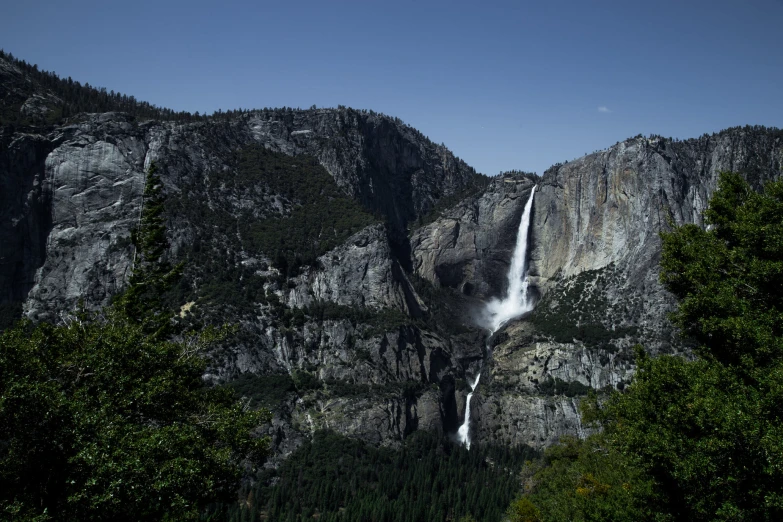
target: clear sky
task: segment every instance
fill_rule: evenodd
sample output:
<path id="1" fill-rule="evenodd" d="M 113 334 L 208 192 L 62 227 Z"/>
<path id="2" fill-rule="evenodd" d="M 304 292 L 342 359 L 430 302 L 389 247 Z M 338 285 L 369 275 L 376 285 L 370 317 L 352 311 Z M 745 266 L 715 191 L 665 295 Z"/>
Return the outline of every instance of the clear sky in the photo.
<path id="1" fill-rule="evenodd" d="M 0 48 L 44 69 L 177 110 L 211 112 L 219 108 L 332 107 L 339 104 L 396 115 L 488 175 L 515 168 L 542 173 L 550 164 L 575 158 L 640 133 L 687 138 L 737 125 L 754 124 L 783 127 L 783 0 L 690 0 L 668 1 L 539 0 L 535 2 L 322 0 L 282 1 L 80 1 L 0 0 Z"/>

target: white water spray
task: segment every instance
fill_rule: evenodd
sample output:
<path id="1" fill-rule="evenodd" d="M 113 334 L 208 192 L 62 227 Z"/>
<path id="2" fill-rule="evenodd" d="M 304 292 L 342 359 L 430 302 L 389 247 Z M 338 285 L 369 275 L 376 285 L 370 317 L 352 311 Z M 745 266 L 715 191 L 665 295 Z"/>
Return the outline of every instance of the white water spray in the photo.
<path id="1" fill-rule="evenodd" d="M 494 299 L 487 304 L 487 313 L 489 317 L 489 327 L 490 333 L 487 340 L 489 350 L 489 339 L 503 325 L 510 320 L 532 310 L 533 306 L 529 299 L 528 292 L 529 283 L 526 263 L 530 218 L 536 185 L 534 186 L 524 208 L 517 235 L 516 244 L 508 274 L 508 288 L 505 298 L 501 300 Z M 470 449 L 469 425 L 470 417 L 470 403 L 475 389 L 479 381 L 481 373 L 479 372 L 471 386 L 471 392 L 467 395 L 464 422 L 457 431 L 458 441 Z"/>
<path id="2" fill-rule="evenodd" d="M 533 306 L 529 299 L 528 292 L 529 283 L 526 263 L 528 240 L 528 234 L 533 201 L 536 188 L 534 185 L 524 209 L 518 231 L 515 249 L 507 276 L 508 280 L 508 289 L 505 298 L 501 300 L 494 299 L 487 304 L 487 310 L 491 335 L 507 322 L 512 319 L 532 310 Z"/>

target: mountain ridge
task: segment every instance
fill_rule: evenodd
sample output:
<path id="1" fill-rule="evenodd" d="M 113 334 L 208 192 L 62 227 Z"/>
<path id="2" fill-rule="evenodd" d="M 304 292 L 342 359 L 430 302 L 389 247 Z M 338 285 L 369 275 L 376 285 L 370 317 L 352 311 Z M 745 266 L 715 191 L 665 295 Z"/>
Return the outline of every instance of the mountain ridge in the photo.
<path id="1" fill-rule="evenodd" d="M 139 215 L 145 170 L 155 161 L 169 199 L 166 212 L 172 259 L 188 261 L 182 284 L 169 298 L 185 320 L 239 324 L 238 339 L 215 352 L 205 378 L 213 382 L 243 382 L 243 389 L 271 389 L 287 379 L 270 429 L 278 456 L 287 454 L 322 427 L 378 444 L 394 445 L 418 428 L 452 434 L 463 420 L 469 378 L 486 366 L 471 409 L 473 440 L 546 447 L 565 434 L 585 436 L 576 405 L 585 390 L 624 387 L 634 374 L 630 345 L 644 339 L 653 353 L 690 353 L 665 317 L 674 302 L 657 281 L 658 234 L 670 215 L 675 223 L 698 222 L 721 169 L 739 170 L 758 188 L 765 180 L 778 178 L 783 160 L 783 131 L 761 127 L 738 127 L 684 141 L 638 136 L 582 158 L 551 167 L 541 176 L 515 171 L 488 179 L 399 119 L 346 108 L 329 109 L 236 111 L 207 117 L 163 112 L 164 119 L 143 119 L 143 111 L 163 110 L 140 104 L 139 115 L 116 112 L 57 114 L 57 92 L 36 91 L 41 85 L 16 66 L 19 77 L 7 82 L 9 63 L 0 56 L 0 195 L 3 211 L 0 223 L 0 306 L 36 320 L 55 321 L 82 300 L 88 307 L 99 308 L 124 286 L 133 256 L 128 236 Z M 487 352 L 480 314 L 484 301 L 501 294 L 523 207 L 534 184 L 539 186 L 534 201 L 529 252 L 532 290 L 540 298 L 538 309 L 496 333 Z M 305 179 L 322 184 L 311 199 L 301 185 L 278 183 L 306 171 Z M 308 225 L 290 235 L 284 232 L 296 214 Z M 271 253 L 270 238 L 282 244 Z M 243 157 L 258 170 L 244 169 Z M 22 115 L 6 120 L 9 109 Z"/>

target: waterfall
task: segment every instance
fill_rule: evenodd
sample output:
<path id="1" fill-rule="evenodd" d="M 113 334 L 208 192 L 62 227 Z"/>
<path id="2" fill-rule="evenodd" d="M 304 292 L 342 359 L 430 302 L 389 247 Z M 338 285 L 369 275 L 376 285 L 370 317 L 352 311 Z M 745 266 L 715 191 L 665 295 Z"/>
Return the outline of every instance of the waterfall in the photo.
<path id="1" fill-rule="evenodd" d="M 508 281 L 508 287 L 506 295 L 502 300 L 494 299 L 488 303 L 486 309 L 489 320 L 489 335 L 487 339 L 487 349 L 489 349 L 489 340 L 494 333 L 508 321 L 533 309 L 528 294 L 529 285 L 526 260 L 527 256 L 528 236 L 530 225 L 530 218 L 536 186 L 534 186 L 524 208 L 517 234 L 516 243 L 507 277 Z M 471 392 L 467 395 L 464 420 L 457 433 L 459 442 L 465 445 L 470 450 L 469 424 L 470 416 L 470 404 L 475 388 L 479 381 L 481 373 L 480 370 L 471 386 Z"/>
<path id="2" fill-rule="evenodd" d="M 487 312 L 489 316 L 489 327 L 492 334 L 508 321 L 529 311 L 533 308 L 528 296 L 527 257 L 528 236 L 532 207 L 536 186 L 534 186 L 524 209 L 518 230 L 515 249 L 507 276 L 508 282 L 508 288 L 505 298 L 501 300 L 494 299 L 487 304 Z"/>
<path id="3" fill-rule="evenodd" d="M 471 392 L 467 395 L 466 402 L 465 417 L 463 423 L 458 430 L 457 434 L 459 442 L 465 445 L 467 449 L 470 449 L 469 427 L 470 409 L 470 404 L 475 388 L 480 380 L 480 371 L 476 377 L 474 382 L 471 385 Z"/>

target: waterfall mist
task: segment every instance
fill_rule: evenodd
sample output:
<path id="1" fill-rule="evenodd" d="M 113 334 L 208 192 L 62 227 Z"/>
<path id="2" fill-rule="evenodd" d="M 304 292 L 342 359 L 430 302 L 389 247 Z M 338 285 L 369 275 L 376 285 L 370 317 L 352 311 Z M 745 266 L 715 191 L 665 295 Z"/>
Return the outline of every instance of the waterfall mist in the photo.
<path id="1" fill-rule="evenodd" d="M 528 294 L 527 259 L 528 235 L 533 202 L 536 186 L 533 186 L 529 198 L 524 208 L 517 235 L 515 248 L 507 275 L 508 281 L 508 288 L 505 296 L 502 300 L 496 299 L 491 300 L 486 306 L 486 312 L 487 326 L 490 332 L 487 338 L 487 350 L 489 350 L 489 341 L 492 335 L 502 326 L 510 320 L 532 310 L 533 306 Z M 464 420 L 457 433 L 458 441 L 470 449 L 469 425 L 470 419 L 470 405 L 472 397 L 481 375 L 479 370 L 471 386 L 471 392 L 467 395 Z"/>

